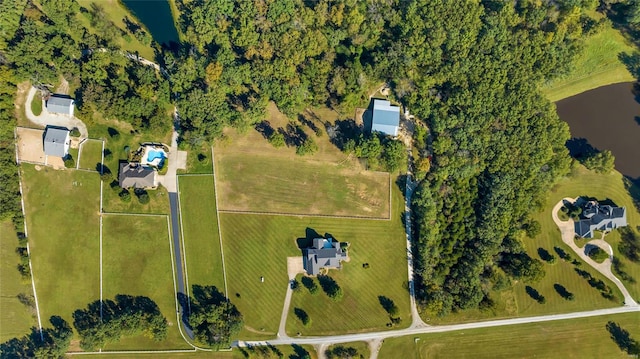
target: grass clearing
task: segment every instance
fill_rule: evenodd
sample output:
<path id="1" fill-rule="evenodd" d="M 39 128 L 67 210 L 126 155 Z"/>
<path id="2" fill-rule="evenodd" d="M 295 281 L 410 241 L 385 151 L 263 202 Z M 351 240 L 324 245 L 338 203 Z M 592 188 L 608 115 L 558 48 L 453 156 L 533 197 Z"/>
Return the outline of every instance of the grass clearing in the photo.
<path id="1" fill-rule="evenodd" d="M 21 303 L 17 296 L 23 294 L 29 297 L 33 296 L 32 288 L 29 281 L 23 280 L 16 267 L 20 262 L 20 257 L 16 254 L 15 250 L 18 246 L 18 242 L 12 222 L 9 220 L 0 221 L 0 293 L 3 293 L 0 297 L 0 342 L 4 342 L 15 337 L 20 337 L 30 332 L 30 328 L 37 325 L 35 307 L 29 307 Z"/>
<path id="2" fill-rule="evenodd" d="M 187 170 L 178 169 L 178 174 L 213 174 L 213 169 L 211 157 L 211 147 L 208 145 L 204 145 L 200 147 L 201 148 L 188 150 L 187 155 Z"/>
<path id="3" fill-rule="evenodd" d="M 284 162 L 279 158 L 273 158 L 268 155 L 227 154 L 216 158 L 217 162 L 216 167 L 218 171 L 217 184 L 220 191 L 220 207 L 225 210 L 311 214 L 389 218 L 389 177 L 387 173 L 369 172 L 355 172 L 351 169 L 311 162 L 305 159 L 296 159 Z"/>
<path id="4" fill-rule="evenodd" d="M 322 293 L 312 296 L 301 292 L 293 295 L 291 309 L 298 306 L 308 312 L 313 322 L 310 328 L 300 329 L 292 312 L 288 316 L 287 331 L 291 336 L 300 331 L 310 335 L 325 334 L 349 331 L 367 331 L 385 329 L 388 318 L 377 299 L 380 294 L 393 299 L 398 307 L 400 315 L 407 325 L 410 311 L 408 293 L 404 286 L 407 280 L 405 252 L 404 231 L 400 218 L 403 200 L 398 190 L 394 190 L 394 216 L 392 221 L 364 220 L 220 213 L 220 217 L 230 298 L 244 315 L 246 326 L 240 337 L 263 339 L 267 336 L 273 337 L 277 331 L 288 281 L 286 256 L 302 256 L 295 240 L 304 237 L 312 230 L 322 234 L 328 232 L 337 240 L 351 243 L 350 262 L 344 264 L 340 271 L 332 270 L 330 274 L 343 289 L 344 297 L 339 302 L 333 302 Z M 322 323 L 322 318 L 333 318 L 331 326 Z M 362 268 L 364 263 L 370 263 L 369 269 Z M 320 306 L 327 301 L 331 306 Z M 264 283 L 259 279 L 264 276 Z"/>
<path id="5" fill-rule="evenodd" d="M 120 199 L 119 194 L 122 190 L 118 185 L 113 189 L 109 183 L 105 183 L 103 190 L 103 209 L 105 212 L 126 213 L 153 214 L 168 214 L 170 211 L 168 194 L 167 189 L 160 185 L 154 190 L 147 190 L 150 200 L 150 202 L 146 204 L 141 204 L 138 199 L 133 190 L 130 190 L 131 198 L 130 202 L 125 202 Z M 115 172 L 113 177 L 117 177 L 117 172 Z"/>
<path id="6" fill-rule="evenodd" d="M 179 188 L 182 226 L 189 285 L 215 285 L 220 291 L 224 292 L 224 284 L 222 262 L 222 258 L 218 233 L 217 218 L 215 203 L 214 181 L 212 175 L 205 176 L 179 176 Z"/>
<path id="7" fill-rule="evenodd" d="M 640 312 L 577 319 L 469 330 L 423 335 L 416 335 L 386 339 L 379 353 L 379 359 L 397 358 L 399 353 L 413 353 L 416 358 L 535 358 L 630 358 L 627 354 L 621 351 L 611 338 L 605 326 L 608 321 L 614 321 L 629 332 L 636 340 L 640 340 Z"/>
<path id="8" fill-rule="evenodd" d="M 96 170 L 102 161 L 102 150 L 103 142 L 100 140 L 91 139 L 87 139 L 82 145 L 82 146 L 79 164 L 79 168 L 92 170 Z"/>
<path id="9" fill-rule="evenodd" d="M 127 33 L 125 24 L 123 20 L 125 16 L 133 20 L 134 18 L 128 10 L 117 0 L 78 0 L 78 3 L 83 7 L 90 10 L 92 4 L 97 4 L 101 6 L 107 16 L 108 20 L 112 21 L 118 28 Z M 155 56 L 154 53 L 154 49 L 150 46 L 145 45 L 139 41 L 130 33 L 130 41 L 126 41 L 124 37 L 120 37 L 115 40 L 123 50 L 133 53 L 138 53 L 143 57 L 149 60 L 153 61 Z M 92 33 L 96 31 L 90 24 L 90 22 L 88 18 L 80 12 L 77 17 L 85 27 L 86 26 Z"/>
<path id="10" fill-rule="evenodd" d="M 71 313 L 77 309 L 85 308 L 87 304 L 99 299 L 99 286 L 100 282 L 99 269 L 99 177 L 94 173 L 70 170 L 53 170 L 47 167 L 39 167 L 23 164 L 21 168 L 23 175 L 23 185 L 26 214 L 34 275 L 40 310 L 43 323 L 47 322 L 52 315 L 58 315 L 64 318 L 67 322 L 72 323 Z"/>
<path id="11" fill-rule="evenodd" d="M 564 77 L 554 80 L 541 89 L 548 99 L 553 102 L 572 96 L 591 89 L 615 83 L 633 81 L 635 80 L 625 65 L 617 57 L 622 53 L 630 53 L 635 50 L 633 45 L 628 42 L 620 32 L 609 25 L 599 33 L 589 38 L 586 42 L 582 54 L 577 57 L 572 67 L 572 71 Z M 590 15 L 598 19 L 604 16 L 595 12 Z"/>
<path id="12" fill-rule="evenodd" d="M 104 299 L 113 299 L 117 294 L 140 295 L 150 297 L 158 306 L 170 325 L 167 339 L 161 342 L 156 342 L 149 338 L 142 336 L 126 338 L 117 343 L 108 345 L 106 350 L 125 349 L 173 349 L 190 348 L 181 336 L 176 322 L 175 295 L 172 270 L 172 261 L 167 223 L 167 218 L 163 216 L 139 216 L 107 215 L 103 218 L 103 295 Z"/>
<path id="13" fill-rule="evenodd" d="M 305 110 L 305 124 L 297 120 L 290 119 L 280 113 L 274 104 L 270 103 L 267 109 L 266 132 L 282 130 L 291 124 L 299 124 L 303 129 L 306 136 L 314 139 L 318 146 L 318 152 L 309 156 L 299 156 L 295 154 L 295 147 L 274 148 L 259 131 L 252 129 L 247 133 L 239 133 L 231 128 L 225 131 L 226 139 L 215 145 L 215 162 L 220 210 L 230 210 L 303 214 L 318 214 L 384 218 L 388 218 L 389 210 L 389 177 L 387 173 L 366 171 L 357 159 L 342 153 L 329 139 L 324 128 L 338 120 L 337 114 L 326 109 Z M 311 127 L 322 128 L 322 136 L 317 137 Z"/>

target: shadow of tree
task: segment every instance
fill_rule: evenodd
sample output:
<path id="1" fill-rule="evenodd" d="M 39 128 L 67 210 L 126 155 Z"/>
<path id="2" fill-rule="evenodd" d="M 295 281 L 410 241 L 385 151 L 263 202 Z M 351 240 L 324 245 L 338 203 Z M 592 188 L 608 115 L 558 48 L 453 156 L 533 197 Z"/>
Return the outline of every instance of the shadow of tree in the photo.
<path id="1" fill-rule="evenodd" d="M 620 349 L 626 352 L 631 355 L 635 355 L 640 354 L 640 342 L 632 338 L 629 332 L 621 327 L 620 325 L 610 320 L 605 326 L 607 330 L 610 334 L 611 339 L 617 344 Z"/>
<path id="2" fill-rule="evenodd" d="M 260 133 L 265 139 L 269 139 L 275 132 L 275 130 L 271 125 L 269 121 L 263 120 L 255 125 L 254 127 L 256 131 Z"/>

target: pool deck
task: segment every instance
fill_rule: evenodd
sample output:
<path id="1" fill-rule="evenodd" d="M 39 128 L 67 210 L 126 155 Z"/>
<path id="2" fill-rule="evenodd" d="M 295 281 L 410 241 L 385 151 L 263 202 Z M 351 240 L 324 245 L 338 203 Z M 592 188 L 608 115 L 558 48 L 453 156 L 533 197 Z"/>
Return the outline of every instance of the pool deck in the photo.
<path id="1" fill-rule="evenodd" d="M 159 167 L 160 162 L 164 159 L 170 158 L 169 157 L 169 155 L 162 149 L 155 148 L 152 146 L 145 146 L 144 149 L 145 149 L 140 161 L 142 165 Z M 154 151 L 163 153 L 163 158 L 158 157 L 152 160 L 153 161 L 148 161 L 148 155 L 150 151 Z"/>

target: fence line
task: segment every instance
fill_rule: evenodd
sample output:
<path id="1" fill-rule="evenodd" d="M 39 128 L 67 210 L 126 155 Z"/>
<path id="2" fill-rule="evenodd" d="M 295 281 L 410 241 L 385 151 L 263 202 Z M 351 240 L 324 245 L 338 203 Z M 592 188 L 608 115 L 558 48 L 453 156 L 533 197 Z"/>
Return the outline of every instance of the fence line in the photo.
<path id="1" fill-rule="evenodd" d="M 295 217 L 324 218 L 347 219 L 370 220 L 388 221 L 392 218 L 359 216 L 339 215 L 313 214 L 302 214 L 283 212 L 264 212 L 254 211 L 232 210 L 221 210 L 217 211 L 220 213 L 241 214 L 263 215 L 282 216 Z"/>

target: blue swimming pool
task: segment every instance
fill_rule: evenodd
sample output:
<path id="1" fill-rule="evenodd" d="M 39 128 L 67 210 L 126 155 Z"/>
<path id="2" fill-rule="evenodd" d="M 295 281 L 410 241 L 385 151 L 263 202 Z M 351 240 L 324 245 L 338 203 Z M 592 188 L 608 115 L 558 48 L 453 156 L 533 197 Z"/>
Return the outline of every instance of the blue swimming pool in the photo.
<path id="1" fill-rule="evenodd" d="M 149 150 L 147 154 L 147 162 L 153 162 L 155 159 L 160 158 L 161 160 L 165 158 L 165 153 L 162 151 Z"/>

